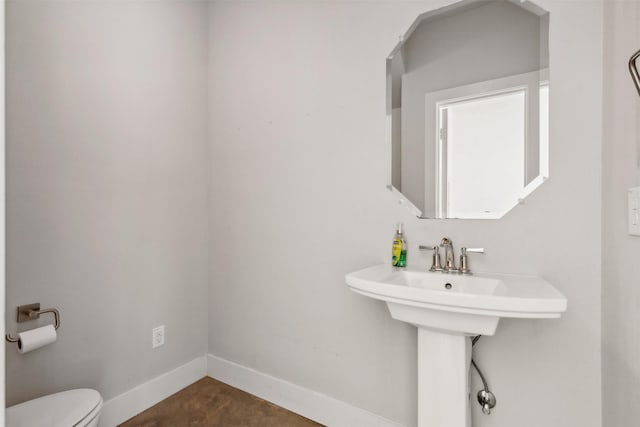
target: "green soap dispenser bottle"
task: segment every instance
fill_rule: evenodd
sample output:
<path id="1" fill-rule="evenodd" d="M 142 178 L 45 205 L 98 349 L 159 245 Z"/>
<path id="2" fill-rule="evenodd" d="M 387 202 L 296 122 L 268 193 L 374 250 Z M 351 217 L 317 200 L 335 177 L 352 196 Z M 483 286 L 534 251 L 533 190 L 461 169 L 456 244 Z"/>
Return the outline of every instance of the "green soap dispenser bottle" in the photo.
<path id="1" fill-rule="evenodd" d="M 406 267 L 406 261 L 407 245 L 406 240 L 403 233 L 403 224 L 399 222 L 396 234 L 393 240 L 392 251 L 392 266 L 402 268 Z"/>

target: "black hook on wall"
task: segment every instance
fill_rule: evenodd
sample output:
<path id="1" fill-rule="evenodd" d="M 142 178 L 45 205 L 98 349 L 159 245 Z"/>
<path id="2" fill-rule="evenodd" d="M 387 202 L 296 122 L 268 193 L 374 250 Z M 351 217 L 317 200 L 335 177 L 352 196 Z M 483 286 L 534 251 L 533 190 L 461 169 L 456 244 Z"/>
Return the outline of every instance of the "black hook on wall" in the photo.
<path id="1" fill-rule="evenodd" d="M 629 69 L 637 91 L 640 96 L 640 75 L 638 71 L 638 69 L 636 65 L 636 61 L 640 56 L 640 49 L 639 51 L 632 55 L 629 61 Z"/>

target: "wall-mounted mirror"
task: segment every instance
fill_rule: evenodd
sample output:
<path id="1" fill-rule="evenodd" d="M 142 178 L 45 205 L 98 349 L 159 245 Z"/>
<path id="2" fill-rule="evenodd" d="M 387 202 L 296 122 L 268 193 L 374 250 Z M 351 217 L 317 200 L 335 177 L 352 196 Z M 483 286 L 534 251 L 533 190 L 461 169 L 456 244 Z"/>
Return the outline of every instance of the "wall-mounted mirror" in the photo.
<path id="1" fill-rule="evenodd" d="M 387 100 L 388 136 L 391 152 L 390 189 L 395 192 L 421 217 L 436 218 L 500 218 L 525 198 L 548 177 L 549 60 L 548 49 L 549 14 L 531 2 L 517 0 L 475 0 L 460 2 L 419 16 L 387 58 Z"/>

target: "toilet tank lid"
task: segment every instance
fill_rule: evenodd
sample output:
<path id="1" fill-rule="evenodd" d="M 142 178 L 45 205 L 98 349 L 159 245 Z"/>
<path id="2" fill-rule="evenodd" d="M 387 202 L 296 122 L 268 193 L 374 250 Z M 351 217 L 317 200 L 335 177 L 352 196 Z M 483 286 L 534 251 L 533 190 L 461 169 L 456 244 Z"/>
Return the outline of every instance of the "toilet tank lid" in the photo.
<path id="1" fill-rule="evenodd" d="M 75 389 L 45 396 L 9 407 L 6 411 L 7 427 L 47 426 L 52 427 L 69 427 L 77 425 L 102 403 L 102 398 L 96 390 L 88 389 Z"/>

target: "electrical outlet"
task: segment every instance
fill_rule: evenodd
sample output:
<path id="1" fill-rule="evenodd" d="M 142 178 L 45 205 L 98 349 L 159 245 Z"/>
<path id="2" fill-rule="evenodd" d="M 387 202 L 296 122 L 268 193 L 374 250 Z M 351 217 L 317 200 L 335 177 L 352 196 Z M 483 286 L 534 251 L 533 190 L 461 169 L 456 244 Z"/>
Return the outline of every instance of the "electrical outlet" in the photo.
<path id="1" fill-rule="evenodd" d="M 165 328 L 164 325 L 162 325 L 152 329 L 152 348 L 156 348 L 160 346 L 164 345 Z"/>

